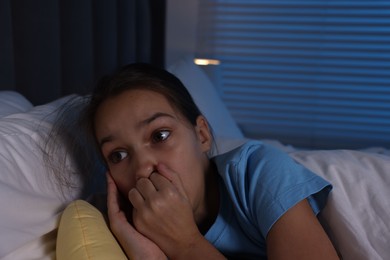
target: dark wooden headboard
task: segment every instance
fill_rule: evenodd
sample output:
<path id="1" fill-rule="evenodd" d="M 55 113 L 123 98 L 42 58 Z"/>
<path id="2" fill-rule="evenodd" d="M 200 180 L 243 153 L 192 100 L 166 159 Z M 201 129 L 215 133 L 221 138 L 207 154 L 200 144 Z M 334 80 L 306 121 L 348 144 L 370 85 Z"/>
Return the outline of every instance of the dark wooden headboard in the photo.
<path id="1" fill-rule="evenodd" d="M 14 90 L 20 92 L 36 105 L 42 104 L 68 94 L 75 93 L 84 94 L 89 92 L 98 78 L 122 65 L 133 62 L 148 62 L 160 66 L 164 66 L 164 54 L 165 0 L 21 0 L 0 0 L 0 90 Z"/>

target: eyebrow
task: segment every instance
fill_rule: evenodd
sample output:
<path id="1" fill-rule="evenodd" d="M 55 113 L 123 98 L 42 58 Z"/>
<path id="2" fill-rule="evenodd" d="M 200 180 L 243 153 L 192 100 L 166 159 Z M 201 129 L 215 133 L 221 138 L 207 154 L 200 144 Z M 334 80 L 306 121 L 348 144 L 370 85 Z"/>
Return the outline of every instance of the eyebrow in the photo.
<path id="1" fill-rule="evenodd" d="M 163 117 L 168 117 L 174 119 L 175 117 L 169 114 L 165 113 L 158 112 L 156 113 L 142 121 L 137 125 L 137 129 L 138 128 L 142 127 L 151 123 L 157 119 Z M 102 148 L 104 144 L 113 140 L 114 139 L 112 135 L 111 135 L 104 137 L 100 140 L 99 145 L 100 148 Z"/>
<path id="2" fill-rule="evenodd" d="M 138 127 L 141 127 L 149 124 L 155 120 L 161 117 L 168 117 L 173 119 L 174 117 L 171 115 L 166 113 L 158 112 L 154 114 L 148 118 L 144 120 L 139 123 Z"/>

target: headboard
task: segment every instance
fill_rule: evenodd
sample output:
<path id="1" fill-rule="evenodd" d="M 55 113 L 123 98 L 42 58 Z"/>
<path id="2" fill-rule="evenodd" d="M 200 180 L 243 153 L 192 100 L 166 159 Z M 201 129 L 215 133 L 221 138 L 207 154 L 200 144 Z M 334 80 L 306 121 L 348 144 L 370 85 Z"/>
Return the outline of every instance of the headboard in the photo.
<path id="1" fill-rule="evenodd" d="M 147 62 L 160 66 L 164 66 L 164 53 L 165 1 L 141 0 L 30 0 L 0 0 L 0 90 L 14 90 L 20 92 L 35 105 L 39 105 L 65 95 L 73 93 L 84 94 L 89 92 L 98 78 L 122 65 L 133 62 Z"/>

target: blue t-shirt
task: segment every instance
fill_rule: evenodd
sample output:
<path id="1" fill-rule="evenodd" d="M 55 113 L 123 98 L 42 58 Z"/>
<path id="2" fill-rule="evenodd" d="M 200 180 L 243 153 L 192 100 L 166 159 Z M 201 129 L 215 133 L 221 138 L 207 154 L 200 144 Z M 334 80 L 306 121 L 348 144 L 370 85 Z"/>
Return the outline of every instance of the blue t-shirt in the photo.
<path id="1" fill-rule="evenodd" d="M 220 206 L 219 213 L 214 223 L 205 235 L 206 239 L 227 256 L 240 259 L 257 259 L 266 258 L 266 248 L 265 239 L 272 226 L 287 210 L 306 198 L 316 215 L 324 207 L 329 193 L 332 187 L 328 182 L 297 163 L 283 151 L 258 141 L 250 141 L 245 144 L 227 153 L 217 156 L 213 159 L 220 175 Z"/>

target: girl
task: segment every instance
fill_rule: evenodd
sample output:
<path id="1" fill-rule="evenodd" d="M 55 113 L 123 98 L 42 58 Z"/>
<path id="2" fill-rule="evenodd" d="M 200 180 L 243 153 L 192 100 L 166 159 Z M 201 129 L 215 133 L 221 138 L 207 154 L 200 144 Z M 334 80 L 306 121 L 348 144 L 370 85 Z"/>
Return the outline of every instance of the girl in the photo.
<path id="1" fill-rule="evenodd" d="M 227 153 L 210 159 L 208 154 L 213 144 L 211 130 L 206 119 L 200 112 L 183 84 L 173 75 L 164 70 L 144 64 L 133 64 L 124 67 L 112 75 L 103 79 L 94 92 L 87 107 L 90 128 L 108 170 L 108 216 L 111 229 L 130 259 L 224 259 L 228 258 L 253 259 L 338 259 L 333 247 L 316 216 L 324 206 L 331 187 L 329 183 L 297 164 L 284 153 L 258 141 L 251 141 Z"/>

